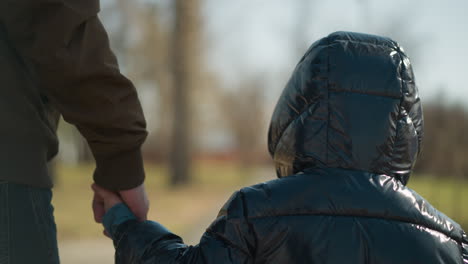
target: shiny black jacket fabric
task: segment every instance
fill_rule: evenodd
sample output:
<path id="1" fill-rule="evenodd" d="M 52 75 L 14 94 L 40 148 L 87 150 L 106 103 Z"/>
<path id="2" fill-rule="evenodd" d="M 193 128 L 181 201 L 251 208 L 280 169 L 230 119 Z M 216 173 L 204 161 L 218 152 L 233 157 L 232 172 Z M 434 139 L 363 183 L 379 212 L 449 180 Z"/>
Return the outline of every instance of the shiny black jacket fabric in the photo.
<path id="1" fill-rule="evenodd" d="M 435 209 L 423 198 L 406 186 L 410 173 L 421 147 L 423 119 L 420 102 L 409 60 L 397 43 L 387 38 L 348 32 L 336 32 L 314 43 L 298 64 L 278 103 L 272 118 L 269 134 L 269 150 L 275 162 L 279 179 L 241 189 L 232 196 L 203 236 L 198 245 L 188 246 L 178 237 L 157 223 L 148 221 L 142 223 L 132 220 L 120 224 L 113 235 L 118 263 L 309 263 L 387 263 L 391 264 L 468 263 L 468 238 L 459 225 Z"/>

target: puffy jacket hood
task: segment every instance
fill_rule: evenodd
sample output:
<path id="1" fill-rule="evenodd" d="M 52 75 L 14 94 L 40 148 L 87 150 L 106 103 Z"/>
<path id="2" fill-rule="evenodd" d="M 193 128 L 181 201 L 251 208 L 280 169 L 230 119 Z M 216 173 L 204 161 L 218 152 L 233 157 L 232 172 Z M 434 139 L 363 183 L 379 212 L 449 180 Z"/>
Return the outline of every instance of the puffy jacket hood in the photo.
<path id="1" fill-rule="evenodd" d="M 421 147 L 423 131 L 423 118 L 421 104 L 410 61 L 399 44 L 389 38 L 352 32 L 335 32 L 313 44 L 299 62 L 281 95 L 274 111 L 269 129 L 268 142 L 269 151 L 275 162 L 278 176 L 281 177 L 300 172 L 309 168 L 340 168 L 358 170 L 396 177 L 406 184 Z"/>

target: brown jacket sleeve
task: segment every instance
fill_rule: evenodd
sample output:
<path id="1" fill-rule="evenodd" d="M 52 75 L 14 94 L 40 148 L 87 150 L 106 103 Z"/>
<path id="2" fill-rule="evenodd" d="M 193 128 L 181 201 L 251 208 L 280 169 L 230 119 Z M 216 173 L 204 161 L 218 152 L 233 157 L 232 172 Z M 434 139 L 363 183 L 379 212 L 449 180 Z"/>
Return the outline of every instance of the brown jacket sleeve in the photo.
<path id="1" fill-rule="evenodd" d="M 139 185 L 144 181 L 144 171 L 140 147 L 147 135 L 145 121 L 135 88 L 130 81 L 120 73 L 116 58 L 110 49 L 108 37 L 104 28 L 97 16 L 99 9 L 99 0 L 0 0 L 0 19 L 6 28 L 9 39 L 27 64 L 32 66 L 34 77 L 43 91 L 62 114 L 65 120 L 76 126 L 88 142 L 96 161 L 95 182 L 103 187 L 114 190 L 130 189 Z"/>

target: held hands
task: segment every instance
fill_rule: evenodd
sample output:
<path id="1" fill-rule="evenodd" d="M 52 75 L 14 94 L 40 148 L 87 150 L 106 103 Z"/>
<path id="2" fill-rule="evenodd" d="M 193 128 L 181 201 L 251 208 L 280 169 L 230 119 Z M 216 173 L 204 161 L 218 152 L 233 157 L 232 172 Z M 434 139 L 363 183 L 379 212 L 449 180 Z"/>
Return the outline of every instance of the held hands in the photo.
<path id="1" fill-rule="evenodd" d="M 147 220 L 147 216 L 149 209 L 149 201 L 143 184 L 137 187 L 132 189 L 115 192 L 110 191 L 101 187 L 94 183 L 95 184 L 90 185 L 94 192 L 92 207 L 94 215 L 94 218 L 97 223 L 102 223 L 103 218 L 105 213 L 111 208 L 117 204 L 124 202 L 141 222 Z"/>
<path id="2" fill-rule="evenodd" d="M 107 211 L 115 205 L 123 202 L 120 196 L 116 193 L 107 190 L 101 187 L 94 183 L 94 184 L 90 185 L 94 192 L 93 203 L 92 205 L 95 219 L 96 222 L 101 223 L 104 215 Z"/>
<path id="3" fill-rule="evenodd" d="M 119 191 L 120 196 L 123 201 L 130 209 L 140 221 L 147 221 L 147 216 L 149 209 L 149 201 L 143 184 L 139 186 L 132 189 Z"/>

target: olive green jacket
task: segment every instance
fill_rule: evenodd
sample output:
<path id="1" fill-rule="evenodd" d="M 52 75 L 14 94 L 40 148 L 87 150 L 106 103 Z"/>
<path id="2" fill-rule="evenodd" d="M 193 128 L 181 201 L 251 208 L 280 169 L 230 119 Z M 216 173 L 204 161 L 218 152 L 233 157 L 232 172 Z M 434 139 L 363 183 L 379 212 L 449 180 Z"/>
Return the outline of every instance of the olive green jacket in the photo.
<path id="1" fill-rule="evenodd" d="M 88 142 L 96 161 L 95 182 L 104 187 L 115 190 L 127 189 L 140 185 L 144 180 L 144 171 L 140 147 L 147 135 L 145 121 L 135 88 L 130 81 L 120 73 L 116 58 L 109 46 L 109 40 L 105 30 L 97 16 L 99 9 L 99 0 L 0 0 L 0 123 L 0 179 L 42 187 L 52 186 L 47 167 L 47 162 L 59 152 L 56 131 L 59 113 L 63 115 L 66 121 L 75 125 Z"/>

